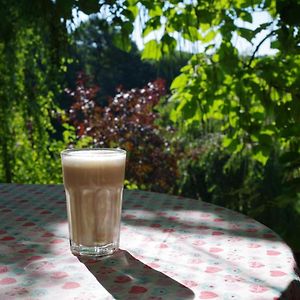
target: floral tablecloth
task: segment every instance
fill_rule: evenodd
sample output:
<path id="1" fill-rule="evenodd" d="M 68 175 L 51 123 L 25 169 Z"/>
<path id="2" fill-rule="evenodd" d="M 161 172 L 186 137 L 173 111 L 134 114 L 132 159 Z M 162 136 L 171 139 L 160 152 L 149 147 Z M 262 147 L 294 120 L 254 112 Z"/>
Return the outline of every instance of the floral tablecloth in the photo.
<path id="1" fill-rule="evenodd" d="M 78 299 L 131 299 L 173 299 L 252 299 L 277 299 L 299 280 L 294 271 L 295 263 L 291 250 L 274 232 L 254 220 L 235 212 L 200 201 L 161 194 L 137 191 L 125 191 L 124 196 L 121 235 L 121 250 L 111 256 L 99 260 L 87 259 L 80 260 L 71 254 L 69 247 L 64 188 L 60 185 L 32 185 L 0 184 L 0 300 L 19 299 Z"/>

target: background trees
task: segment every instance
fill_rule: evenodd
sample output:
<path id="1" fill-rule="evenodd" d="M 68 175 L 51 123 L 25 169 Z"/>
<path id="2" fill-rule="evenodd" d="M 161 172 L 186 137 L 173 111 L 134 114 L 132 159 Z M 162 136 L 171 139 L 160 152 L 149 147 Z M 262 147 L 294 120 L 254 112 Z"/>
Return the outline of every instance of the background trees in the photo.
<path id="1" fill-rule="evenodd" d="M 122 84 L 125 89 L 144 86 L 148 82 L 155 79 L 157 75 L 154 66 L 148 62 L 141 60 L 140 54 L 135 44 L 132 41 L 130 53 L 123 51 L 114 44 L 114 40 L 117 33 L 109 24 L 106 20 L 99 19 L 98 17 L 95 17 L 82 24 L 72 33 L 73 45 L 71 48 L 74 61 L 68 74 L 75 77 L 78 72 L 85 70 L 85 73 L 90 76 L 97 85 L 101 87 L 97 95 L 97 99 L 99 103 L 106 102 L 106 97 L 114 95 L 118 86 Z"/>
<path id="2" fill-rule="evenodd" d="M 1 121 L 0 134 L 0 180 L 8 182 L 14 181 L 21 182 L 52 182 L 59 179 L 55 160 L 59 157 L 56 153 L 55 142 L 50 140 L 53 130 L 51 119 L 56 109 L 55 98 L 60 91 L 61 75 L 65 57 L 64 51 L 67 40 L 65 23 L 60 21 L 60 17 L 51 1 L 32 1 L 32 8 L 27 1 L 0 1 L 1 9 L 0 16 L 1 20 L 0 33 L 0 117 Z M 49 173 L 53 173 L 53 178 L 49 178 Z"/>

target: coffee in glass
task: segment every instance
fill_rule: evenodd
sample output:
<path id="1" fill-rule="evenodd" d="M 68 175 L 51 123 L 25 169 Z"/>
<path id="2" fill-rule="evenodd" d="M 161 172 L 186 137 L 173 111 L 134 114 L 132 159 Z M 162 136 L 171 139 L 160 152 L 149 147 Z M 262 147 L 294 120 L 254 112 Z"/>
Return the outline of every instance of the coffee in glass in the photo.
<path id="1" fill-rule="evenodd" d="M 100 256 L 112 254 L 119 246 L 121 213 L 123 189 L 125 171 L 126 151 L 119 149 L 83 149 L 73 150 L 65 150 L 61 153 L 64 184 L 66 196 L 71 250 L 74 255 Z"/>

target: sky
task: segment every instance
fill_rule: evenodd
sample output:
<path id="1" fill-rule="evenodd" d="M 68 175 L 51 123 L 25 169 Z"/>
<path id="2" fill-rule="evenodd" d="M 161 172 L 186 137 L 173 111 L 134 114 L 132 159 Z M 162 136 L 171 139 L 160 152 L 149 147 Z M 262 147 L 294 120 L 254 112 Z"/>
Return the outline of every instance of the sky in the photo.
<path id="1" fill-rule="evenodd" d="M 261 31 L 252 41 L 252 45 L 251 43 L 235 34 L 232 39 L 232 42 L 238 50 L 240 54 L 248 55 L 251 54 L 256 47 L 263 39 L 266 35 L 268 35 L 271 29 Z M 136 43 L 139 50 L 143 49 L 146 42 L 154 38 L 159 40 L 162 35 L 162 31 L 158 31 L 152 34 L 149 34 L 146 38 L 142 38 L 142 31 L 140 22 L 139 22 L 138 17 L 134 25 L 134 30 L 132 34 L 132 40 Z M 258 27 L 262 23 L 270 22 L 272 19 L 268 12 L 262 11 L 252 13 L 253 22 L 251 23 L 245 22 L 241 20 L 235 20 L 235 24 L 240 27 L 244 27 L 250 29 L 254 29 Z M 203 52 L 205 45 L 201 44 L 200 42 L 196 43 L 192 43 L 188 41 L 179 38 L 179 45 L 176 49 L 188 52 Z M 256 54 L 257 56 L 264 55 L 274 55 L 276 52 L 276 50 L 271 48 L 271 38 L 268 38 L 260 47 Z M 88 20 L 88 16 L 81 12 L 74 13 L 74 23 L 76 27 L 82 22 Z M 221 40 L 219 35 L 214 41 L 217 45 Z M 178 39 L 178 36 L 173 36 Z"/>
<path id="2" fill-rule="evenodd" d="M 268 30 L 264 30 L 259 33 L 253 41 L 253 45 L 252 45 L 247 41 L 244 39 L 240 37 L 235 37 L 236 41 L 236 46 L 239 50 L 239 52 L 249 53 L 253 52 L 253 48 L 255 49 L 256 46 L 270 33 L 270 29 Z M 245 27 L 249 29 L 255 29 L 261 24 L 272 21 L 272 19 L 268 12 L 263 11 L 265 12 L 256 12 L 252 14 L 253 19 L 253 23 L 251 24 L 238 20 L 234 23 L 237 25 L 241 27 Z M 278 51 L 276 50 L 271 48 L 271 38 L 268 38 L 260 47 L 257 53 L 257 55 L 273 55 Z"/>

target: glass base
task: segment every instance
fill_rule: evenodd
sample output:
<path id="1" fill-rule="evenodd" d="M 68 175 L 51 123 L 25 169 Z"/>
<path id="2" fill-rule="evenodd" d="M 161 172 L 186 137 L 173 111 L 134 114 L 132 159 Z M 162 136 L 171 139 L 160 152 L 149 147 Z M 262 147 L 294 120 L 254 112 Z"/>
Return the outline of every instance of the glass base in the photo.
<path id="1" fill-rule="evenodd" d="M 98 257 L 105 256 L 113 254 L 114 252 L 118 250 L 118 245 L 113 243 L 108 244 L 101 246 L 94 246 L 90 247 L 81 245 L 74 242 L 70 240 L 70 245 L 71 251 L 75 256 L 79 256 Z"/>

